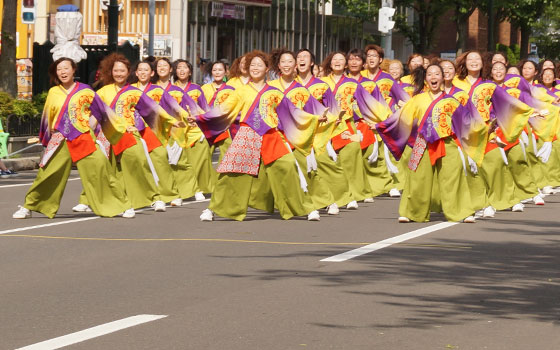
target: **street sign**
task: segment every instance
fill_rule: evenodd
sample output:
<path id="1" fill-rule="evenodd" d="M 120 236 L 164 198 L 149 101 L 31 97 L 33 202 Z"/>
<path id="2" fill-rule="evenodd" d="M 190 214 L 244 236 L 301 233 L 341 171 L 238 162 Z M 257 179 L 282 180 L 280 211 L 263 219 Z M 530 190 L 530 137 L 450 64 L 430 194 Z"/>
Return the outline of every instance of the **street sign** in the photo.
<path id="1" fill-rule="evenodd" d="M 22 3 L 22 7 L 21 11 L 22 17 L 21 16 L 22 22 L 22 23 L 27 24 L 33 24 L 35 23 L 36 11 L 35 6 L 36 8 L 35 0 L 23 0 Z"/>

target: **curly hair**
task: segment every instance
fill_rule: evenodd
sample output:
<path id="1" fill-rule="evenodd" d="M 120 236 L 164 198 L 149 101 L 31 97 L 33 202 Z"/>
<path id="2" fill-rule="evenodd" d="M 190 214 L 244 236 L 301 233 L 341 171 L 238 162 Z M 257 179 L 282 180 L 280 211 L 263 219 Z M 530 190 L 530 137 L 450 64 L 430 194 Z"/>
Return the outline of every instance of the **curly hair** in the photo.
<path id="1" fill-rule="evenodd" d="M 241 63 L 242 59 L 247 55 L 243 55 L 235 59 L 232 63 L 229 70 L 228 79 L 237 78 L 242 76 L 243 75 L 241 71 Z"/>
<path id="2" fill-rule="evenodd" d="M 296 54 L 292 51 L 291 51 L 286 48 L 278 48 L 280 49 L 275 49 L 271 51 L 270 56 L 270 65 L 273 71 L 277 73 L 277 75 L 280 71 L 279 66 L 281 58 L 284 54 L 288 54 L 292 56 L 295 62 L 296 58 Z"/>
<path id="3" fill-rule="evenodd" d="M 100 79 L 104 86 L 105 85 L 115 83 L 112 75 L 112 71 L 115 63 L 120 62 L 124 64 L 129 72 L 130 74 L 131 69 L 131 65 L 129 60 L 123 55 L 118 53 L 112 53 L 107 56 L 101 61 L 99 66 L 100 74 Z"/>
<path id="4" fill-rule="evenodd" d="M 265 52 L 258 50 L 253 50 L 244 56 L 245 58 L 245 62 L 244 66 L 245 70 L 249 71 L 250 65 L 252 60 L 257 57 L 261 58 L 264 62 L 266 67 L 270 69 L 270 61 L 269 57 Z"/>
<path id="5" fill-rule="evenodd" d="M 50 65 L 48 69 L 48 73 L 50 80 L 50 84 L 54 86 L 57 85 L 61 84 L 57 74 L 57 68 L 60 63 L 64 61 L 66 61 L 70 62 L 71 66 L 74 71 L 75 72 L 77 68 L 77 64 L 71 59 L 66 57 L 61 57 L 55 61 Z"/>

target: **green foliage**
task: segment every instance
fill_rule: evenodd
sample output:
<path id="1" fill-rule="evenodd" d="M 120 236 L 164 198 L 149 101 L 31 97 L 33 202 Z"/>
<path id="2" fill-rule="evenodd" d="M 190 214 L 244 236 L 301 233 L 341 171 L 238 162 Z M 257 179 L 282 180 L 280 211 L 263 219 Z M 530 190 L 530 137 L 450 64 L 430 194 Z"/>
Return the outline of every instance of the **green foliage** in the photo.
<path id="1" fill-rule="evenodd" d="M 496 51 L 500 51 L 506 54 L 506 57 L 508 61 L 511 65 L 515 65 L 519 62 L 520 58 L 520 49 L 519 45 L 515 44 L 511 46 L 507 46 L 503 44 L 498 43 L 497 45 L 496 43 Z"/>
<path id="2" fill-rule="evenodd" d="M 0 117 L 3 121 L 10 115 L 14 113 L 13 99 L 9 94 L 4 92 L 0 92 Z"/>
<path id="3" fill-rule="evenodd" d="M 13 103 L 13 114 L 20 118 L 27 117 L 35 117 L 38 113 L 33 102 L 26 100 L 14 100 Z"/>
<path id="4" fill-rule="evenodd" d="M 538 49 L 538 53 L 541 58 L 556 59 L 560 59 L 560 15 L 558 8 L 560 5 L 560 1 L 555 1 L 546 7 L 543 15 L 533 27 L 533 37 L 531 41 L 537 45 Z"/>
<path id="5" fill-rule="evenodd" d="M 37 94 L 32 97 L 32 101 L 37 112 L 38 113 L 42 113 L 44 106 L 48 93 L 49 92 L 45 91 L 44 92 Z"/>

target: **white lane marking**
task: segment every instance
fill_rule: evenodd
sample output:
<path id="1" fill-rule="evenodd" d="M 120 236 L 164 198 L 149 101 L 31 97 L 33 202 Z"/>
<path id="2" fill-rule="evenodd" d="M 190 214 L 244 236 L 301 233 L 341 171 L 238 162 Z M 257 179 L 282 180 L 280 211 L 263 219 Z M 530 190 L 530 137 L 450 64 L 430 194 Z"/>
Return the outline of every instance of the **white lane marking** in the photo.
<path id="1" fill-rule="evenodd" d="M 15 187 L 28 186 L 33 184 L 32 182 L 30 183 L 17 184 L 9 185 L 0 185 L 0 188 L 6 188 Z M 70 181 L 80 180 L 79 176 L 78 178 L 73 178 L 67 180 Z"/>
<path id="2" fill-rule="evenodd" d="M 15 350 L 52 350 L 57 349 L 74 344 L 122 330 L 128 328 L 167 317 L 167 315 L 137 315 L 90 328 L 63 336 L 55 338 L 20 348 Z"/>
<path id="3" fill-rule="evenodd" d="M 388 247 L 394 244 L 400 243 L 411 239 L 425 235 L 429 233 L 447 228 L 459 224 L 456 222 L 444 222 L 433 225 L 393 237 L 374 243 L 365 246 L 340 254 L 323 259 L 320 261 L 333 262 L 343 262 L 362 255 Z"/>
<path id="4" fill-rule="evenodd" d="M 52 226 L 62 225 L 72 223 L 91 220 L 98 219 L 102 217 L 96 216 L 91 216 L 93 217 L 88 217 L 68 220 L 45 224 L 31 226 L 12 229 L 4 230 L 5 231 L 0 231 L 0 235 L 5 234 L 16 232 L 24 231 Z M 210 200 L 209 198 L 204 200 L 196 201 L 190 201 L 182 204 L 182 206 L 197 203 L 206 202 Z M 140 209 L 134 212 L 142 212 L 148 210 L 154 210 L 151 208 L 146 208 L 144 209 Z"/>

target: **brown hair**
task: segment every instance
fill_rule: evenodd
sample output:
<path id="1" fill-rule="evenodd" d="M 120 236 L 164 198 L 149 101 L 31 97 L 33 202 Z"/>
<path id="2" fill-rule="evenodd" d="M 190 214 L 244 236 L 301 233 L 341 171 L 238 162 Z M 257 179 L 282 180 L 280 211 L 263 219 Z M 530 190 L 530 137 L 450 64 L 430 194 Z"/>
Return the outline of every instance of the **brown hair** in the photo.
<path id="1" fill-rule="evenodd" d="M 58 78 L 57 71 L 57 67 L 61 62 L 65 61 L 69 61 L 74 72 L 74 74 L 77 68 L 77 64 L 71 59 L 66 57 L 61 57 L 55 61 L 50 65 L 48 69 L 48 73 L 50 80 L 50 84 L 54 86 L 54 85 L 58 85 L 62 83 L 60 81 Z"/>
<path id="2" fill-rule="evenodd" d="M 173 81 L 178 81 L 179 79 L 176 73 L 177 68 L 180 63 L 185 63 L 187 66 L 190 72 L 190 74 L 188 80 L 189 82 L 192 81 L 193 70 L 193 66 L 192 65 L 188 60 L 182 59 L 178 59 L 174 61 L 172 65 L 172 69 L 173 75 L 172 73 L 173 79 Z"/>
<path id="3" fill-rule="evenodd" d="M 383 61 L 384 57 L 384 49 L 381 47 L 375 44 L 370 44 L 366 46 L 364 50 L 365 55 L 367 55 L 368 51 L 373 50 L 377 52 L 379 56 Z"/>
<path id="4" fill-rule="evenodd" d="M 409 57 L 406 64 L 407 69 L 409 69 L 410 63 L 413 59 L 417 57 L 421 57 L 423 60 L 424 56 L 422 54 L 418 53 L 412 53 Z M 410 72 L 411 74 L 413 73 L 411 72 Z"/>
<path id="5" fill-rule="evenodd" d="M 277 74 L 280 72 L 279 65 L 282 55 L 287 54 L 291 55 L 294 59 L 294 61 L 296 60 L 296 56 L 294 52 L 289 50 L 286 48 L 279 48 L 271 51 L 270 56 L 270 65 L 273 71 L 277 73 Z"/>
<path id="6" fill-rule="evenodd" d="M 267 68 L 270 68 L 270 61 L 269 57 L 265 52 L 258 50 L 254 50 L 245 55 L 245 64 L 244 68 L 248 71 L 249 71 L 250 65 L 252 60 L 257 57 L 261 58 L 264 62 Z"/>
<path id="7" fill-rule="evenodd" d="M 518 63 L 517 67 L 522 77 L 523 75 L 523 68 L 526 63 L 528 63 L 532 64 L 535 69 L 535 75 L 533 79 L 536 79 L 537 77 L 540 73 L 539 67 L 536 63 L 531 60 L 527 59 L 524 59 Z"/>
<path id="8" fill-rule="evenodd" d="M 356 48 L 349 51 L 346 56 L 346 59 L 347 63 L 350 59 L 350 56 L 355 56 L 361 59 L 363 65 L 364 62 L 365 64 L 365 55 L 363 50 Z"/>
<path id="9" fill-rule="evenodd" d="M 347 64 L 346 54 L 344 52 L 340 51 L 334 51 L 329 54 L 324 60 L 321 65 L 323 69 L 323 76 L 327 76 L 331 74 L 332 72 L 331 63 L 334 56 L 338 54 L 342 55 L 345 59 Z"/>
<path id="10" fill-rule="evenodd" d="M 468 70 L 466 66 L 466 61 L 468 54 L 475 53 L 479 55 L 481 59 L 482 65 L 480 76 L 484 78 L 488 76 L 488 67 L 485 63 L 480 52 L 472 50 L 465 52 L 459 56 L 456 60 L 456 68 L 457 74 L 459 79 L 464 80 L 468 74 Z"/>
<path id="11" fill-rule="evenodd" d="M 543 78 L 544 73 L 547 71 L 551 71 L 553 73 L 554 77 L 553 82 L 552 80 L 552 85 L 554 88 L 557 84 L 556 83 L 556 74 L 553 68 L 546 68 L 540 72 L 537 78 L 538 82 L 543 85 L 544 85 Z"/>
<path id="12" fill-rule="evenodd" d="M 117 53 L 112 53 L 107 56 L 101 61 L 99 66 L 100 74 L 100 79 L 104 85 L 111 84 L 115 82 L 112 76 L 112 71 L 115 63 L 120 62 L 124 64 L 129 72 L 130 74 L 131 68 L 130 62 L 124 55 Z"/>

